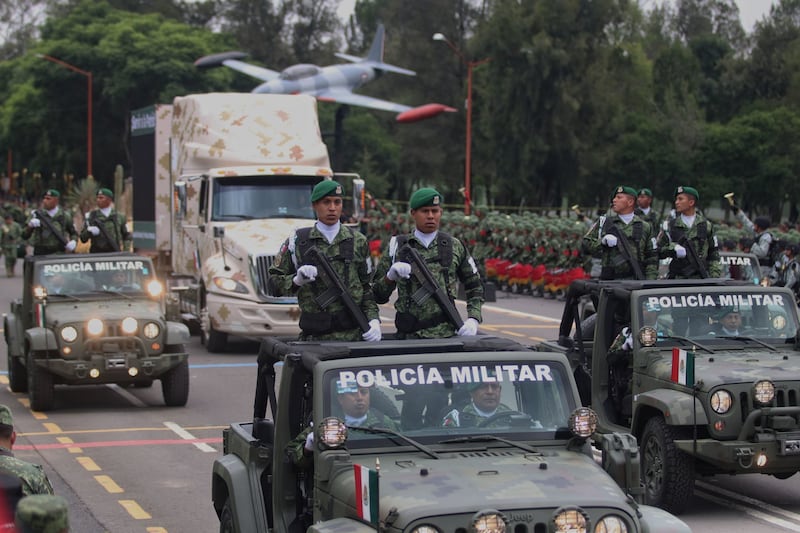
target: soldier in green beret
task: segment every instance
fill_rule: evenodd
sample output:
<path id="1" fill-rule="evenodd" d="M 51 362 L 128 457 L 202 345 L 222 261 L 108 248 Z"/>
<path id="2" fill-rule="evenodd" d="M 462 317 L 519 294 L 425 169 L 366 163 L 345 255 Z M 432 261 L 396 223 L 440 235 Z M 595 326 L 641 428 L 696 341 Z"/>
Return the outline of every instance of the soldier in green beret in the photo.
<path id="1" fill-rule="evenodd" d="M 99 253 L 125 251 L 131 251 L 132 237 L 127 228 L 127 219 L 125 215 L 116 211 L 113 205 L 114 196 L 112 191 L 107 188 L 100 188 L 96 195 L 96 202 L 97 208 L 85 214 L 84 226 L 80 234 L 81 242 L 87 242 L 91 239 L 90 253 Z"/>
<path id="2" fill-rule="evenodd" d="M 15 458 L 12 449 L 16 439 L 11 410 L 6 405 L 0 405 L 0 473 L 18 476 L 22 482 L 22 493 L 26 496 L 34 494 L 53 494 L 52 486 L 47 476 L 41 466 L 37 465 Z"/>
<path id="3" fill-rule="evenodd" d="M 379 314 L 370 284 L 372 265 L 367 239 L 363 234 L 341 224 L 343 201 L 343 187 L 334 180 L 324 180 L 314 187 L 311 197 L 311 203 L 318 219 L 314 226 L 297 230 L 284 242 L 269 271 L 271 292 L 278 296 L 297 295 L 300 313 L 301 340 L 354 340 L 379 341 L 381 337 Z M 361 332 L 356 320 L 338 298 L 322 307 L 316 298 L 330 289 L 323 280 L 318 279 L 319 269 L 307 255 L 311 248 L 315 248 L 326 257 L 355 302 L 361 309 L 369 322 L 369 331 Z"/>
<path id="4" fill-rule="evenodd" d="M 20 247 L 23 243 L 22 236 L 23 231 L 21 226 L 15 221 L 11 212 L 5 212 L 4 221 L 0 228 L 0 244 L 5 260 L 6 273 L 8 277 L 13 277 L 15 273 L 15 267 L 19 254 Z"/>
<path id="5" fill-rule="evenodd" d="M 659 219 L 657 213 L 652 208 L 653 194 L 651 188 L 643 188 L 639 190 L 637 198 L 637 206 L 635 210 L 636 214 L 651 225 L 652 230 L 654 234 L 658 231 L 659 223 Z"/>
<path id="6" fill-rule="evenodd" d="M 19 533 L 65 533 L 69 531 L 68 508 L 66 500 L 60 496 L 48 495 L 32 495 L 21 499 L 16 509 L 16 526 Z"/>
<path id="7" fill-rule="evenodd" d="M 33 255 L 41 255 L 69 252 L 74 252 L 77 245 L 77 235 L 73 221 L 72 213 L 59 207 L 60 193 L 57 189 L 48 189 L 44 194 L 42 201 L 42 208 L 33 211 L 27 221 L 23 233 L 23 239 L 31 239 L 34 248 Z"/>
<path id="8" fill-rule="evenodd" d="M 657 279 L 658 260 L 653 231 L 651 225 L 635 214 L 634 209 L 637 196 L 636 189 L 621 185 L 615 188 L 611 209 L 611 213 L 600 217 L 583 237 L 585 247 L 591 255 L 601 254 L 601 279 L 636 279 L 636 265 L 646 279 Z M 621 239 L 625 239 L 628 248 L 633 254 L 627 259 Z"/>

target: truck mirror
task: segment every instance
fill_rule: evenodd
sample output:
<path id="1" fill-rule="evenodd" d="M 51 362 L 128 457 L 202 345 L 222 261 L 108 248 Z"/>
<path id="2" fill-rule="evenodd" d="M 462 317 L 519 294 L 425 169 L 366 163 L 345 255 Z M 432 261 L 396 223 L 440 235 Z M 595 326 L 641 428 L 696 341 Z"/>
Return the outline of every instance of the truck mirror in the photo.
<path id="1" fill-rule="evenodd" d="M 352 180 L 353 186 L 353 215 L 356 220 L 360 220 L 364 217 L 365 209 L 365 181 L 359 178 L 355 178 Z"/>

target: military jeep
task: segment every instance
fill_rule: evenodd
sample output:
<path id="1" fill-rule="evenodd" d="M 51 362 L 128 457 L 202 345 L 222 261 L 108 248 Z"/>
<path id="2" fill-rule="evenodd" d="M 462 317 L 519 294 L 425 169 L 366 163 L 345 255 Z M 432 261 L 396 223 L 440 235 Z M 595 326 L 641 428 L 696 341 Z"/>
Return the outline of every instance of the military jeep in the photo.
<path id="1" fill-rule="evenodd" d="M 353 532 L 386 531 L 413 533 L 473 531 L 576 531 L 690 531 L 685 524 L 662 510 L 636 503 L 641 492 L 636 444 L 630 434 L 596 435 L 606 472 L 593 458 L 589 440 L 594 428 L 594 413 L 581 407 L 567 361 L 562 354 L 537 352 L 505 339 L 480 336 L 431 340 L 384 340 L 378 343 L 284 342 L 274 338 L 263 339 L 258 359 L 258 372 L 253 421 L 232 424 L 223 431 L 223 455 L 213 463 L 212 499 L 222 532 Z M 496 413 L 485 419 L 470 415 L 471 396 L 482 388 L 500 395 Z M 366 419 L 383 420 L 380 424 L 359 423 L 340 394 L 368 395 Z M 308 431 L 313 431 L 313 452 L 301 452 L 305 465 L 295 459 Z"/>
<path id="2" fill-rule="evenodd" d="M 798 350 L 798 316 L 792 293 L 786 289 L 754 285 L 752 281 L 706 280 L 606 281 L 581 281 L 570 287 L 575 293 L 596 299 L 598 312 L 586 321 L 565 306 L 565 316 L 575 317 L 575 334 L 571 342 L 543 342 L 540 349 L 563 349 L 573 365 L 582 399 L 597 412 L 599 433 L 629 431 L 638 439 L 642 460 L 641 473 L 645 488 L 645 501 L 676 513 L 683 511 L 692 495 L 695 475 L 759 473 L 785 478 L 800 470 L 800 354 Z"/>
<path id="3" fill-rule="evenodd" d="M 184 406 L 188 400 L 189 384 L 188 357 L 184 344 L 191 338 L 185 325 L 165 320 L 163 287 L 157 279 L 150 258 L 128 253 L 70 254 L 28 257 L 24 262 L 23 297 L 12 302 L 10 314 L 4 314 L 4 336 L 7 344 L 9 385 L 13 392 L 28 392 L 33 410 L 47 410 L 53 408 L 55 384 L 78 385 L 111 383 L 141 387 L 151 386 L 155 379 L 160 379 L 166 406 Z"/>

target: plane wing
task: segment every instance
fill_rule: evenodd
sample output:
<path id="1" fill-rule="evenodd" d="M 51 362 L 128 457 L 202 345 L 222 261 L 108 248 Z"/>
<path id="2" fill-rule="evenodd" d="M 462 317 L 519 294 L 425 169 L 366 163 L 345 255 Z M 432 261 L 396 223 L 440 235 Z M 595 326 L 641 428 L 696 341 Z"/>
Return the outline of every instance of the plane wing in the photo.
<path id="1" fill-rule="evenodd" d="M 370 108 L 392 112 L 399 113 L 413 109 L 409 106 L 367 96 L 352 93 L 352 92 L 341 90 L 327 90 L 317 91 L 312 94 L 317 98 L 322 101 L 334 102 Z"/>
<path id="2" fill-rule="evenodd" d="M 247 54 L 239 51 L 231 51 L 204 56 L 195 61 L 194 65 L 199 68 L 211 68 L 223 65 L 235 70 L 264 81 L 269 81 L 278 78 L 280 74 L 279 72 L 247 63 L 239 60 L 247 57 Z"/>

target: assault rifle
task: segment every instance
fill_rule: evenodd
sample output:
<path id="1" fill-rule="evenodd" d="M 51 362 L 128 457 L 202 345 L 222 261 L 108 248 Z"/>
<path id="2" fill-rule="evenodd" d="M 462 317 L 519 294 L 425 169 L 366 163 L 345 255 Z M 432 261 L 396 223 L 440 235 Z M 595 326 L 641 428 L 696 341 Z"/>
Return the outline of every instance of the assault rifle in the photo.
<path id="1" fill-rule="evenodd" d="M 411 273 L 422 286 L 412 294 L 412 298 L 417 305 L 421 305 L 432 296 L 433 296 L 441 309 L 445 314 L 448 320 L 456 329 L 460 329 L 464 323 L 446 291 L 439 285 L 428 268 L 424 260 L 414 248 L 406 244 L 397 254 L 399 260 L 411 264 Z"/>
<path id="2" fill-rule="evenodd" d="M 304 259 L 306 258 L 313 264 L 318 267 L 318 274 L 328 288 L 327 290 L 314 299 L 320 307 L 324 309 L 337 298 L 341 300 L 347 310 L 355 320 L 363 332 L 367 332 L 370 328 L 368 319 L 362 310 L 353 299 L 347 288 L 343 283 L 325 255 L 319 251 L 318 247 L 312 247 L 304 253 Z"/>
<path id="3" fill-rule="evenodd" d="M 692 265 L 700 274 L 703 279 L 709 278 L 709 273 L 704 262 L 699 258 L 696 250 L 692 242 L 688 239 L 686 235 L 683 235 L 679 240 L 677 244 L 683 246 L 686 250 L 689 261 Z"/>
<path id="4" fill-rule="evenodd" d="M 54 227 L 49 217 L 43 217 L 41 213 L 37 210 L 35 210 L 34 213 L 41 223 L 45 225 L 49 229 L 64 248 L 66 248 L 68 242 L 66 238 Z"/>
<path id="5" fill-rule="evenodd" d="M 100 232 L 110 245 L 116 248 L 117 251 L 121 250 L 121 246 L 116 239 L 111 237 L 107 231 L 103 223 L 98 223 L 97 218 L 96 212 L 92 212 L 90 215 L 90 223 L 99 229 Z M 115 225 L 116 228 L 116 222 Z"/>
<path id="6" fill-rule="evenodd" d="M 609 227 L 606 233 L 615 236 L 617 239 L 617 246 L 622 256 L 628 263 L 633 271 L 636 280 L 644 280 L 645 276 L 638 261 L 638 256 L 632 252 L 628 239 L 619 229 L 616 225 L 608 223 Z"/>

